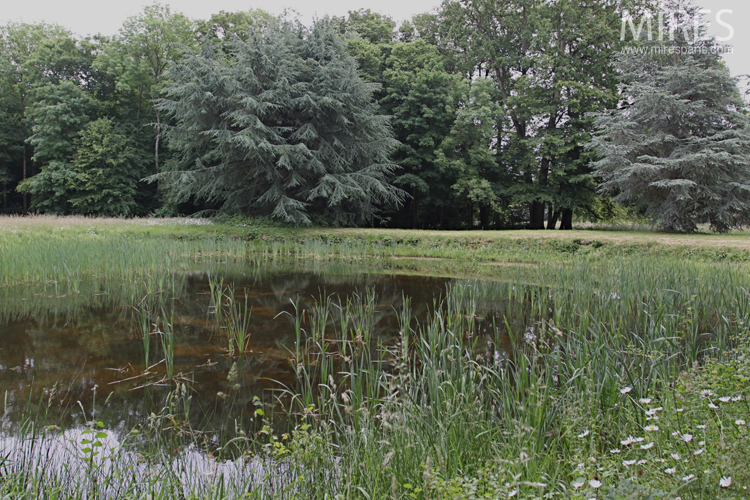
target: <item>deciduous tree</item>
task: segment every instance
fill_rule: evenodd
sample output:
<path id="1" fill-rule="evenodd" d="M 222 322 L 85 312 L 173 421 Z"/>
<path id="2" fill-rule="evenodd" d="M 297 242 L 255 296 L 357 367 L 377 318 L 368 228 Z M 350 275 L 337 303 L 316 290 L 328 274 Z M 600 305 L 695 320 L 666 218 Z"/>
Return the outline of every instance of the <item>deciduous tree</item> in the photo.
<path id="1" fill-rule="evenodd" d="M 162 121 L 159 107 L 152 108 L 152 103 L 158 96 L 165 83 L 164 77 L 170 63 L 178 60 L 185 49 L 195 46 L 197 40 L 193 22 L 181 13 L 172 13 L 169 7 L 155 3 L 145 7 L 142 14 L 127 19 L 118 34 L 97 59 L 97 67 L 113 76 L 116 80 L 119 93 L 135 104 L 138 121 L 145 112 L 149 122 L 154 121 L 153 148 L 153 172 L 160 172 L 160 141 L 162 129 Z"/>
<path id="2" fill-rule="evenodd" d="M 450 190 L 455 178 L 449 170 L 441 170 L 436 163 L 437 153 L 445 137 L 450 133 L 456 114 L 459 99 L 465 83 L 461 76 L 449 74 L 443 67 L 442 58 L 435 47 L 419 39 L 412 42 L 401 42 L 393 44 L 385 64 L 383 97 L 380 101 L 381 107 L 386 114 L 393 116 L 393 127 L 397 138 L 401 143 L 394 152 L 393 158 L 402 168 L 393 179 L 393 183 L 408 191 L 412 197 L 407 204 L 409 218 L 405 220 L 395 219 L 395 223 L 415 227 L 422 225 L 445 227 L 446 217 L 454 216 L 454 193 Z"/>
<path id="3" fill-rule="evenodd" d="M 3 176 L 6 188 L 2 190 L 7 192 L 8 181 L 12 185 L 34 174 L 32 161 L 33 149 L 26 143 L 32 133 L 28 115 L 29 108 L 33 103 L 35 89 L 46 84 L 57 83 L 63 80 L 80 80 L 85 58 L 68 30 L 56 25 L 10 23 L 0 28 L 0 102 L 4 108 L 3 112 L 11 125 L 11 130 L 0 136 L 0 145 L 8 154 Z M 26 212 L 28 208 L 28 200 L 25 194 L 22 199 L 22 211 Z"/>
<path id="4" fill-rule="evenodd" d="M 588 140 L 585 113 L 603 109 L 616 103 L 616 77 L 609 58 L 619 47 L 621 0 L 590 1 L 582 0 L 463 0 L 444 4 L 440 17 L 446 26 L 437 28 L 435 35 L 436 42 L 454 52 L 454 64 L 473 75 L 491 77 L 497 90 L 497 99 L 508 126 L 500 130 L 497 139 L 502 153 L 501 164 L 508 174 L 507 191 L 516 203 L 527 207 L 529 228 L 544 228 L 546 220 L 556 220 L 548 215 L 563 211 L 569 215 L 585 197 L 563 196 L 572 191 L 565 184 L 572 180 L 576 190 L 587 189 L 593 193 L 594 184 L 582 182 L 581 176 L 591 176 L 591 169 L 580 154 L 581 146 Z M 424 30 L 436 25 L 424 21 Z"/>

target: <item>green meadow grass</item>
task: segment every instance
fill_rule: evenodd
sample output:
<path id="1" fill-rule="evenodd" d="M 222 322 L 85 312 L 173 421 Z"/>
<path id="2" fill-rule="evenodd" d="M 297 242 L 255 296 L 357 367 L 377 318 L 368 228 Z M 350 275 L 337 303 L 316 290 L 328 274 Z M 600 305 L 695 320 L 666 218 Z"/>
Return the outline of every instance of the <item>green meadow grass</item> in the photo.
<path id="1" fill-rule="evenodd" d="M 407 296 L 395 314 L 399 327 L 388 336 L 374 336 L 375 291 L 367 290 L 348 298 L 321 295 L 312 309 L 287 314 L 298 338 L 287 359 L 297 376 L 294 385 L 280 388 L 271 407 L 257 399 L 252 423 L 228 421 L 215 442 L 189 425 L 189 387 L 179 382 L 161 410 L 125 437 L 114 451 L 91 455 L 111 432 L 91 419 L 91 434 L 68 440 L 73 452 L 67 468 L 56 467 L 49 447 L 59 430 L 40 428 L 30 412 L 19 442 L 0 452 L 0 498 L 209 498 L 478 499 L 482 498 L 721 499 L 749 498 L 750 414 L 750 281 L 743 242 L 724 247 L 706 244 L 611 240 L 598 236 L 575 242 L 570 236 L 519 239 L 514 236 L 432 235 L 371 232 L 348 233 L 256 228 L 242 234 L 216 228 L 184 236 L 170 230 L 144 235 L 141 226 L 118 235 L 119 221 L 106 229 L 60 231 L 46 226 L 0 234 L 0 270 L 6 287 L 19 283 L 73 283 L 82 276 L 147 279 L 158 288 L 160 275 L 187 268 L 196 261 L 272 262 L 280 259 L 369 265 L 380 272 L 392 272 L 407 262 L 406 271 L 481 277 L 455 281 L 444 296 L 435 299 L 428 318 L 417 321 Z M 233 356 L 239 357 L 249 311 L 218 280 L 210 286 Z M 206 449 L 212 469 L 189 454 L 189 449 Z M 40 250 L 13 260 L 23 248 Z"/>
<path id="2" fill-rule="evenodd" d="M 78 217 L 59 218 L 39 216 L 26 218 L 0 217 L 0 287 L 21 283 L 72 282 L 87 277 L 126 279 L 186 270 L 198 263 L 253 263 L 282 258 L 311 262 L 358 262 L 371 271 L 496 279 L 506 279 L 509 266 L 567 265 L 572 262 L 589 262 L 595 265 L 617 258 L 659 257 L 680 262 L 729 262 L 743 265 L 750 261 L 750 237 L 742 233 L 719 237 L 712 235 L 664 235 L 646 232 L 570 231 L 470 231 L 460 232 L 363 229 L 355 230 L 293 229 L 255 223 L 211 223 L 198 219 L 93 219 Z"/>

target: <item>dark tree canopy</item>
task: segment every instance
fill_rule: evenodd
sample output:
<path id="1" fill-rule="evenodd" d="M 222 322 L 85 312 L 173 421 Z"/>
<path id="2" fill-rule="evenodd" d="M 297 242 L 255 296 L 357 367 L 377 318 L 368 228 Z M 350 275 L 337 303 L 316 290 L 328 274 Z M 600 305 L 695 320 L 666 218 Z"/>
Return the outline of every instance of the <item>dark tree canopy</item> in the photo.
<path id="1" fill-rule="evenodd" d="M 173 202 L 185 201 L 191 197 L 219 203 L 224 210 L 267 215 L 295 224 L 324 223 L 338 225 L 371 223 L 382 204 L 399 204 L 405 195 L 385 180 L 395 167 L 387 157 L 396 144 L 385 116 L 378 116 L 371 96 L 375 86 L 364 82 L 358 75 L 355 60 L 346 52 L 346 46 L 325 19 L 309 30 L 291 23 L 277 23 L 260 32 L 250 33 L 246 42 L 237 37 L 227 41 L 228 50 L 218 50 L 214 44 L 205 43 L 202 51 L 173 66 L 169 74 L 173 82 L 157 106 L 176 123 L 168 131 L 169 145 L 180 153 L 169 170 L 151 179 L 161 179 Z"/>
<path id="2" fill-rule="evenodd" d="M 712 42 L 694 39 L 692 0 L 445 0 L 439 8 L 400 24 L 387 15 L 362 8 L 306 27 L 260 10 L 218 13 L 197 21 L 156 3 L 125 21 L 117 36 L 80 39 L 61 26 L 10 23 L 0 27 L 0 209 L 5 214 L 30 212 L 141 215 L 213 214 L 218 211 L 268 216 L 295 224 L 365 225 L 377 220 L 392 227 L 435 228 L 572 228 L 573 217 L 611 217 L 614 197 L 632 215 L 648 214 L 662 229 L 691 231 L 704 220 L 719 232 L 750 221 L 746 106 L 716 53 L 638 54 L 616 58 L 631 49 L 650 49 L 645 39 L 660 39 L 658 17 L 677 30 L 680 49 L 709 49 Z M 672 14 L 686 16 L 672 25 Z"/>
<path id="3" fill-rule="evenodd" d="M 695 232 L 698 223 L 709 223 L 714 231 L 725 232 L 746 219 L 750 211 L 750 122 L 742 111 L 743 103 L 736 85 L 711 41 L 694 41 L 693 37 L 681 36 L 672 41 L 644 43 L 650 56 L 643 53 L 624 54 L 617 63 L 625 84 L 620 109 L 598 114 L 596 123 L 599 133 L 589 145 L 602 157 L 595 165 L 603 181 L 601 190 L 614 195 L 614 201 L 633 204 L 663 230 Z"/>

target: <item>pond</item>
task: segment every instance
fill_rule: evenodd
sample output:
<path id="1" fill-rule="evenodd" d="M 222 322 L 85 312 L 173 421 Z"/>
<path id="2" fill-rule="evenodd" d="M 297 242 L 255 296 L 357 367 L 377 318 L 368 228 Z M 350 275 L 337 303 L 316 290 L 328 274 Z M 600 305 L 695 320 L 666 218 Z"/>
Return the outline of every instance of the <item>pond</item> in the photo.
<path id="1" fill-rule="evenodd" d="M 371 274 L 350 269 L 302 270 L 271 264 L 252 268 L 208 269 L 122 282 L 91 279 L 73 283 L 18 286 L 0 289 L 0 329 L 3 333 L 0 351 L 0 385 L 4 398 L 4 427 L 14 427 L 30 412 L 35 420 L 66 427 L 91 419 L 105 422 L 109 428 L 131 429 L 162 408 L 170 394 L 183 383 L 190 394 L 189 420 L 194 428 L 208 431 L 217 429 L 230 420 L 252 417 L 260 401 L 273 407 L 274 391 L 295 386 L 294 354 L 296 349 L 295 313 L 299 319 L 303 337 L 310 331 L 314 307 L 327 299 L 335 310 L 373 300 L 367 319 L 372 322 L 374 338 L 370 342 L 373 349 L 398 342 L 398 315 L 404 297 L 410 298 L 412 317 L 423 320 L 445 292 L 449 279 L 391 274 Z M 246 348 L 230 351 L 226 319 L 217 321 L 216 293 L 222 293 L 225 302 L 229 292 L 240 316 L 249 316 Z M 163 343 L 163 331 L 170 327 L 173 340 L 171 367 L 165 362 L 170 346 Z M 148 346 L 144 341 L 144 328 L 148 329 Z"/>
<path id="2" fill-rule="evenodd" d="M 442 364 L 451 365 L 457 356 L 494 362 L 511 352 L 510 339 L 498 325 L 526 323 L 528 312 L 514 306 L 521 316 L 514 317 L 488 291 L 477 298 L 477 282 L 368 269 L 356 263 L 269 260 L 261 263 L 203 262 L 188 270 L 168 273 L 143 273 L 127 280 L 103 276 L 0 287 L 0 394 L 3 404 L 0 426 L 0 465 L 15 479 L 34 469 L 36 481 L 57 483 L 71 496 L 87 490 L 92 497 L 119 498 L 122 491 L 166 490 L 177 487 L 186 492 L 209 491 L 221 484 L 238 490 L 227 497 L 240 497 L 260 484 L 260 497 L 296 480 L 296 472 L 268 446 L 284 436 L 299 436 L 311 421 L 325 427 L 337 413 L 341 419 L 331 437 L 344 437 L 350 408 L 372 404 L 374 408 L 400 391 L 396 384 L 427 359 L 425 351 L 442 344 Z M 333 481 L 339 466 L 328 462 L 324 475 Z"/>

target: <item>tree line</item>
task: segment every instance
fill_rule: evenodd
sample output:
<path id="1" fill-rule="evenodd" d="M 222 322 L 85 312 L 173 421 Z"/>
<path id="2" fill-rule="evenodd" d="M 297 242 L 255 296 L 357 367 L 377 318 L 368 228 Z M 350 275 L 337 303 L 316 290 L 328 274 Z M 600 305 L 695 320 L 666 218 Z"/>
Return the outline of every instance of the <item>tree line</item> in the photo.
<path id="1" fill-rule="evenodd" d="M 446 0 L 439 9 L 398 25 L 392 18 L 363 9 L 343 17 L 324 18 L 308 26 L 258 10 L 216 14 L 207 20 L 192 20 L 156 3 L 125 22 L 117 35 L 78 38 L 59 25 L 10 23 L 0 28 L 0 188 L 3 212 L 124 216 L 235 213 L 265 216 L 295 224 L 362 225 L 426 228 L 572 227 L 573 216 L 599 218 L 622 205 L 667 230 L 693 231 L 702 222 L 721 232 L 745 223 L 750 205 L 750 141 L 746 108 L 712 38 L 694 35 L 683 21 L 666 39 L 642 29 L 631 39 L 624 37 L 624 20 L 665 9 L 686 17 L 697 15 L 695 8 L 681 0 L 660 3 L 652 0 Z"/>

